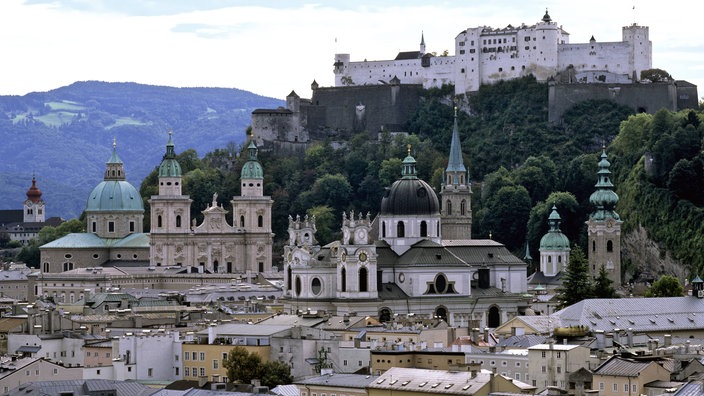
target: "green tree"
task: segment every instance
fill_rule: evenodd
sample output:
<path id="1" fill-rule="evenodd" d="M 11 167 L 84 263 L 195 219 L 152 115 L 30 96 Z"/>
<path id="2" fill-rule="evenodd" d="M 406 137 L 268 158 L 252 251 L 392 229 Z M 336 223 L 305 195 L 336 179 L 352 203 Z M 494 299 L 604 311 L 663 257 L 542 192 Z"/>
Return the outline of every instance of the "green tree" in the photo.
<path id="1" fill-rule="evenodd" d="M 46 226 L 39 230 L 37 239 L 32 241 L 21 249 L 17 256 L 17 260 L 23 262 L 29 266 L 35 268 L 39 268 L 40 262 L 40 251 L 39 247 L 62 237 L 70 233 L 76 233 L 85 232 L 84 223 L 78 219 L 72 219 L 62 223 L 58 227 Z"/>
<path id="2" fill-rule="evenodd" d="M 222 364 L 226 369 L 228 381 L 238 383 L 249 384 L 254 379 L 260 379 L 262 371 L 261 370 L 262 365 L 261 358 L 257 353 L 250 353 L 247 349 L 241 346 L 237 346 L 230 350 L 226 359 L 223 360 Z"/>
<path id="3" fill-rule="evenodd" d="M 310 217 L 315 216 L 316 231 L 315 236 L 320 245 L 325 245 L 333 241 L 339 236 L 339 232 L 336 231 L 341 225 L 337 223 L 338 215 L 334 214 L 331 207 L 325 205 L 321 205 L 308 209 L 306 213 Z"/>
<path id="4" fill-rule="evenodd" d="M 527 189 L 533 203 L 543 200 L 547 197 L 554 188 L 557 181 L 557 172 L 555 164 L 551 159 L 544 155 L 537 157 L 530 156 L 514 173 L 515 181 Z"/>
<path id="5" fill-rule="evenodd" d="M 505 186 L 500 189 L 491 200 L 487 207 L 488 209 L 483 220 L 483 229 L 486 234 L 492 233 L 493 238 L 506 245 L 509 250 L 517 251 L 524 246 L 526 231 L 526 225 L 528 220 L 531 207 L 531 202 L 527 191 L 523 186 Z"/>
<path id="6" fill-rule="evenodd" d="M 291 384 L 293 380 L 293 376 L 291 374 L 291 370 L 290 366 L 282 362 L 276 360 L 272 360 L 263 364 L 262 371 L 261 384 L 271 389 L 277 386 Z"/>
<path id="7" fill-rule="evenodd" d="M 594 297 L 594 286 L 589 273 L 588 261 L 583 251 L 578 245 L 574 245 L 570 253 L 569 259 L 563 280 L 563 285 L 558 291 L 559 308 L 563 308 L 571 305 L 586 299 Z"/>
<path id="8" fill-rule="evenodd" d="M 654 282 L 646 293 L 646 297 L 677 297 L 682 296 L 684 291 L 682 286 L 678 278 L 674 276 L 668 275 L 662 275 L 659 279 Z"/>
<path id="9" fill-rule="evenodd" d="M 594 294 L 596 298 L 613 298 L 617 297 L 615 290 L 613 286 L 613 281 L 609 277 L 604 265 L 601 265 L 598 276 L 594 279 Z"/>

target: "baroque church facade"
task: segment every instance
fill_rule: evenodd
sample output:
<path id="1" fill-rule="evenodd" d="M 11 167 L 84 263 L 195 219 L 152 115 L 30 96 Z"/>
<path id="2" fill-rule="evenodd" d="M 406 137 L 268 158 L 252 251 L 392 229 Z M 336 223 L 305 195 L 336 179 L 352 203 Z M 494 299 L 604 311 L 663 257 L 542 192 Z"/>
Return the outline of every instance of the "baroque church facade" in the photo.
<path id="1" fill-rule="evenodd" d="M 403 162 L 400 178 L 384 191 L 378 216 L 372 219 L 368 213 L 344 213 L 342 221 L 342 239 L 320 247 L 314 238 L 315 218 L 289 217 L 289 240 L 284 252 L 284 305 L 286 311 L 322 310 L 337 315 L 351 314 L 377 316 L 384 322 L 396 315 L 411 315 L 420 318 L 441 318 L 453 326 L 496 327 L 513 317 L 524 313 L 531 299 L 526 296 L 526 264 L 508 251 L 504 245 L 492 240 L 471 239 L 471 183 L 462 159 L 458 128 L 455 117 L 449 162 L 444 175 L 440 199 L 429 184 L 417 177 L 415 160 L 409 151 Z"/>
<path id="2" fill-rule="evenodd" d="M 190 218 L 192 199 L 182 193 L 183 179 L 170 132 L 166 150 L 158 170 L 158 194 L 150 197 L 150 233 L 143 233 L 144 204 L 138 190 L 126 180 L 123 162 L 119 158 L 114 143 L 112 154 L 107 163 L 103 181 L 94 188 L 88 199 L 85 211 L 87 220 L 85 233 L 72 233 L 40 247 L 42 273 L 56 273 L 84 268 L 96 271 L 103 267 L 165 267 L 177 273 L 226 274 L 245 274 L 271 271 L 272 261 L 271 198 L 263 195 L 263 170 L 257 159 L 257 148 L 252 141 L 248 148 L 248 157 L 241 171 L 241 194 L 232 198 L 232 217 L 218 201 L 215 191 L 212 203 L 202 210 L 204 218 L 200 224 Z"/>

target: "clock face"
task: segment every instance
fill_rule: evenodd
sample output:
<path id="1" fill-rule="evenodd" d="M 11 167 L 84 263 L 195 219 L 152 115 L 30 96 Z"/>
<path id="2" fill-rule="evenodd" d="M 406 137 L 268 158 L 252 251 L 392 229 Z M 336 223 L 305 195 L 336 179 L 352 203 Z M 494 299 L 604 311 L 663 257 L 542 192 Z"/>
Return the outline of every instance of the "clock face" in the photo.
<path id="1" fill-rule="evenodd" d="M 359 254 L 359 261 L 361 262 L 365 262 L 367 260 L 367 256 L 366 253 L 363 252 Z"/>

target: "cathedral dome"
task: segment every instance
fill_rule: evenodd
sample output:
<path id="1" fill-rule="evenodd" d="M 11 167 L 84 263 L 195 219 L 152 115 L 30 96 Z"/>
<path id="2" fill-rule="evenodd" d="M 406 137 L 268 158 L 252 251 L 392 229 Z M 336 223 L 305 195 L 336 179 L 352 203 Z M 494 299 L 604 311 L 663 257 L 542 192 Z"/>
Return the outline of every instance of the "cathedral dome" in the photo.
<path id="1" fill-rule="evenodd" d="M 100 183 L 94 188 L 89 197 L 86 207 L 86 212 L 105 211 L 144 211 L 143 203 L 141 197 L 135 187 L 126 181 L 112 180 L 108 180 Z"/>
<path id="2" fill-rule="evenodd" d="M 248 146 L 248 150 L 249 154 L 248 160 L 243 166 L 241 172 L 241 179 L 263 179 L 263 169 L 261 165 L 257 159 L 257 148 L 254 142 L 252 140 Z"/>
<path id="3" fill-rule="evenodd" d="M 86 212 L 135 211 L 143 212 L 144 208 L 141 196 L 135 187 L 126 181 L 123 162 L 118 157 L 115 143 L 113 143 L 113 151 L 111 156 L 106 165 L 104 180 L 94 188 L 89 197 L 86 206 Z"/>
<path id="4" fill-rule="evenodd" d="M 414 158 L 409 154 L 403 161 L 403 178 L 393 183 L 391 187 L 385 190 L 381 203 L 380 215 L 439 215 L 440 210 L 439 201 L 435 192 L 427 183 L 416 176 L 415 166 L 416 162 Z"/>
<path id="5" fill-rule="evenodd" d="M 42 193 L 40 189 L 36 186 L 36 180 L 34 176 L 32 179 L 32 185 L 28 190 L 26 193 L 27 199 L 35 203 L 39 202 L 41 199 Z"/>
<path id="6" fill-rule="evenodd" d="M 555 205 L 553 205 L 551 214 L 548 219 L 550 230 L 541 238 L 540 245 L 540 251 L 551 250 L 570 250 L 570 246 L 569 239 L 561 232 L 559 227 L 561 219 Z"/>

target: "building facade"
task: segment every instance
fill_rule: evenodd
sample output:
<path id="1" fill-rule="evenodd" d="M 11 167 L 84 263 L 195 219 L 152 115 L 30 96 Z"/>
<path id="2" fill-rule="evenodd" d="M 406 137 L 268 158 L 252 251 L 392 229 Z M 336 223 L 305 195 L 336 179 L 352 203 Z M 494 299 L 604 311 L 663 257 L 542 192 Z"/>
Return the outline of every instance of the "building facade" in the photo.
<path id="1" fill-rule="evenodd" d="M 539 81 L 557 79 L 566 82 L 639 82 L 641 71 L 652 68 L 652 44 L 649 37 L 649 27 L 634 24 L 622 28 L 622 40 L 618 42 L 598 42 L 593 37 L 586 43 L 570 44 L 568 33 L 552 19 L 547 11 L 542 19 L 533 25 L 508 26 L 496 29 L 485 26 L 465 29 L 455 37 L 454 56 L 437 56 L 425 52 L 425 39 L 421 39 L 419 51 L 400 52 L 394 60 L 366 61 L 350 61 L 350 54 L 336 54 L 334 68 L 336 86 L 385 84 L 395 77 L 403 84 L 421 84 L 426 88 L 439 87 L 445 84 L 453 84 L 457 95 L 477 91 L 481 85 L 532 75 Z"/>

